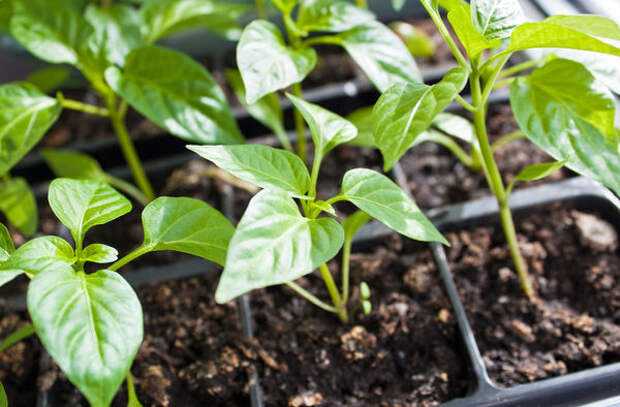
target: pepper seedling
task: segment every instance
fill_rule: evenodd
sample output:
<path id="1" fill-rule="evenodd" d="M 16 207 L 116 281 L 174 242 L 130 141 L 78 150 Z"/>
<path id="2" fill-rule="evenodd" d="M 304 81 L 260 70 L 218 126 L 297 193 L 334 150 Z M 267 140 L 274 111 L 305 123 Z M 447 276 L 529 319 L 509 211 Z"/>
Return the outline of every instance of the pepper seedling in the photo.
<path id="1" fill-rule="evenodd" d="M 344 176 L 339 194 L 324 201 L 317 199 L 318 175 L 322 161 L 330 150 L 355 138 L 358 133 L 354 125 L 336 114 L 291 95 L 287 95 L 309 125 L 314 145 L 314 158 L 310 174 L 302 159 L 291 152 L 261 145 L 213 146 L 188 146 L 188 148 L 236 177 L 264 188 L 252 198 L 231 240 L 225 266 L 215 294 L 217 302 L 223 303 L 254 289 L 279 284 L 285 284 L 320 308 L 338 315 L 343 323 L 349 320 L 349 260 L 354 234 L 371 218 L 377 219 L 396 232 L 415 240 L 448 243 L 411 199 L 388 177 L 372 170 L 358 168 L 348 171 Z M 295 280 L 319 268 L 332 303 L 328 304 L 298 285 Z M 335 216 L 334 203 L 348 200 L 361 210 L 346 219 L 342 224 L 330 217 L 318 216 L 324 213 Z M 343 249 L 341 290 L 337 286 L 326 264 Z M 362 306 L 366 311 L 370 311 L 368 286 L 362 288 Z"/>
<path id="2" fill-rule="evenodd" d="M 620 39 L 620 26 L 607 18 L 589 15 L 551 16 L 541 22 L 526 22 L 518 0 L 472 0 L 471 5 L 459 0 L 439 1 L 448 11 L 447 17 L 467 56 L 463 54 L 438 12 L 438 1 L 420 0 L 448 44 L 460 66 L 448 72 L 440 82 L 432 86 L 416 83 L 397 83 L 382 94 L 373 109 L 370 120 L 373 128 L 372 140 L 366 135 L 365 141 L 380 149 L 384 159 L 384 170 L 389 170 L 409 148 L 422 141 L 438 141 L 438 137 L 427 131 L 432 124 L 443 131 L 440 142 L 453 151 L 470 168 L 481 168 L 498 203 L 501 220 L 512 258 L 526 295 L 531 298 L 535 295 L 528 274 L 527 265 L 521 255 L 508 200 L 514 182 L 506 189 L 493 155 L 494 149 L 488 138 L 486 120 L 489 97 L 493 89 L 509 85 L 511 106 L 522 133 L 513 134 L 499 141 L 500 145 L 523 135 L 558 161 L 526 168 L 514 180 L 540 179 L 563 165 L 576 172 L 601 182 L 620 194 L 620 176 L 619 133 L 614 124 L 615 104 L 612 94 L 583 64 L 572 60 L 546 56 L 540 60 L 530 61 L 504 69 L 506 63 L 513 53 L 533 48 L 564 48 L 620 56 L 620 49 L 614 41 Z M 440 115 L 454 99 L 473 114 L 473 126 L 463 118 L 456 123 L 453 116 Z M 448 136 L 455 136 L 471 144 L 473 153 L 469 156 Z M 473 101 L 467 102 L 459 94 L 468 81 Z M 537 68 L 525 76 L 513 76 L 532 68 Z"/>
<path id="3" fill-rule="evenodd" d="M 57 118 L 63 107 L 109 118 L 125 158 L 142 195 L 141 202 L 154 200 L 155 195 L 137 154 L 125 123 L 125 116 L 129 105 L 172 134 L 190 142 L 201 143 L 242 143 L 243 139 L 222 91 L 212 77 L 201 65 L 182 53 L 154 45 L 156 41 L 183 30 L 199 27 L 207 27 L 231 39 L 239 38 L 240 30 L 236 21 L 250 6 L 219 1 L 175 0 L 145 0 L 138 8 L 133 5 L 78 1 L 62 2 L 51 7 L 47 0 L 13 0 L 2 2 L 2 25 L 9 27 L 11 35 L 33 55 L 51 64 L 70 64 L 80 71 L 103 101 L 105 108 L 67 99 L 59 92 L 55 100 L 37 92 L 32 87 L 22 84 L 4 85 L 9 89 L 0 89 L 0 103 L 6 105 L 2 95 L 10 94 L 9 108 L 0 115 L 0 138 L 3 154 L 9 154 L 13 158 L 20 158 L 38 142 L 48 128 Z M 36 126 L 32 128 L 24 117 L 30 117 Z M 27 140 L 27 144 L 14 141 Z"/>
<path id="4" fill-rule="evenodd" d="M 395 82 L 421 81 L 421 75 L 411 55 L 399 37 L 386 26 L 376 20 L 374 15 L 366 9 L 342 0 L 271 0 L 282 16 L 287 36 L 287 41 L 277 25 L 263 19 L 257 19 L 245 27 L 237 47 L 237 64 L 243 84 L 236 84 L 232 81 L 241 102 L 247 106 L 261 105 L 261 111 L 270 111 L 272 117 L 282 116 L 281 108 L 271 93 L 290 87 L 294 96 L 301 97 L 301 83 L 316 66 L 318 58 L 314 46 L 324 44 L 341 46 L 361 68 L 380 91 L 384 91 Z M 302 161 L 306 161 L 306 138 L 303 117 L 295 110 L 294 115 L 297 137 L 297 152 Z M 278 127 L 265 123 L 264 112 L 257 119 L 272 128 L 285 147 L 290 148 L 290 144 Z M 311 36 L 314 32 L 324 34 Z M 296 10 L 296 18 L 291 16 Z M 249 113 L 254 115 L 253 111 L 248 108 Z"/>
<path id="5" fill-rule="evenodd" d="M 23 274 L 31 279 L 27 292 L 27 306 L 33 324 L 22 328 L 0 343 L 0 352 L 21 339 L 36 333 L 43 345 L 69 379 L 84 395 L 93 407 L 109 406 L 123 380 L 127 377 L 130 399 L 135 396 L 129 370 L 143 337 L 143 313 L 138 297 L 133 289 L 117 270 L 144 254 L 156 251 L 171 250 L 195 255 L 220 264 L 224 263 L 228 243 L 234 233 L 234 227 L 223 215 L 202 201 L 180 197 L 160 197 L 148 204 L 141 213 L 145 242 L 119 260 L 117 250 L 107 245 L 96 243 L 85 245 L 85 234 L 94 226 L 105 224 L 131 211 L 130 201 L 106 184 L 98 181 L 66 179 L 53 180 L 49 189 L 49 203 L 55 215 L 70 230 L 74 245 L 57 236 L 46 236 L 35 238 L 16 249 L 5 226 L 0 223 L 0 286 Z M 112 264 L 96 272 L 88 273 L 84 266 L 89 263 Z"/>

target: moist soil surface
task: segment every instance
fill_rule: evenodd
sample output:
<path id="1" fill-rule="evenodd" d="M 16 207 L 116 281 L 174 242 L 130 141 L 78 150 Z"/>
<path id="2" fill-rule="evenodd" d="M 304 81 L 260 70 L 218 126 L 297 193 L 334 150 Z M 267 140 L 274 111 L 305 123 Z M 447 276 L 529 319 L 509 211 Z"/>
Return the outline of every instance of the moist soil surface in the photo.
<path id="1" fill-rule="evenodd" d="M 620 256 L 617 233 L 610 224 L 597 217 L 557 204 L 542 210 L 537 210 L 516 223 L 522 252 L 529 266 L 531 279 L 539 297 L 536 301 L 529 301 L 524 295 L 510 259 L 501 228 L 497 226 L 469 228 L 446 235 L 451 244 L 447 252 L 453 274 L 491 378 L 500 385 L 507 386 L 543 379 L 606 364 L 620 361 Z"/>

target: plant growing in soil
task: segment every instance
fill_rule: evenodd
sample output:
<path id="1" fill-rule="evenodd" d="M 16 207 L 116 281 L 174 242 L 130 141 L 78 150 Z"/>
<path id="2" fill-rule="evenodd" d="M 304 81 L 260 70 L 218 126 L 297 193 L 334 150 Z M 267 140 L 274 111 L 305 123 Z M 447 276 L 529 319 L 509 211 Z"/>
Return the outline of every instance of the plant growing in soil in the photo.
<path id="1" fill-rule="evenodd" d="M 108 406 L 123 381 L 127 377 L 130 400 L 135 397 L 129 369 L 143 338 L 143 321 L 141 305 L 135 292 L 129 284 L 116 270 L 148 252 L 171 250 L 196 255 L 220 264 L 224 262 L 228 243 L 234 232 L 234 227 L 224 216 L 204 202 L 188 198 L 160 197 L 148 204 L 142 212 L 144 243 L 119 260 L 117 250 L 107 245 L 96 243 L 85 245 L 85 236 L 90 228 L 107 223 L 131 211 L 131 202 L 108 185 L 99 181 L 58 178 L 51 183 L 49 191 L 49 203 L 55 215 L 70 230 L 74 245 L 57 236 L 45 236 L 34 239 L 16 249 L 5 226 L 0 223 L 0 286 L 23 274 L 31 279 L 27 293 L 27 306 L 33 324 L 20 329 L 0 343 L 0 351 L 28 336 L 36 333 L 46 349 L 72 383 L 76 385 L 93 406 Z M 89 263 L 112 264 L 102 269 L 86 267 Z"/>
<path id="2" fill-rule="evenodd" d="M 318 200 L 316 194 L 319 170 L 323 159 L 330 150 L 355 138 L 358 132 L 354 125 L 336 114 L 291 95 L 287 95 L 309 125 L 314 145 L 314 156 L 310 174 L 303 160 L 291 152 L 262 145 L 212 146 L 189 146 L 187 147 L 231 174 L 265 189 L 252 198 L 231 240 L 224 270 L 216 291 L 216 301 L 223 303 L 254 289 L 279 284 L 285 284 L 320 308 L 338 315 L 343 323 L 349 320 L 349 258 L 354 234 L 371 218 L 377 219 L 393 230 L 415 240 L 448 243 L 410 198 L 386 176 L 368 169 L 352 169 L 344 175 L 340 193 L 324 201 Z M 318 267 L 333 304 L 326 303 L 297 284 L 295 280 L 312 272 Z M 323 213 L 335 216 L 334 203 L 348 201 L 361 209 L 340 223 L 329 216 L 321 217 Z M 342 249 L 342 282 L 340 290 L 326 264 Z M 364 284 L 360 289 L 362 307 L 368 313 L 370 289 Z"/>
<path id="3" fill-rule="evenodd" d="M 460 0 L 440 1 L 420 0 L 448 44 L 460 66 L 447 73 L 440 82 L 432 86 L 413 82 L 396 84 L 381 95 L 372 112 L 373 138 L 370 142 L 382 151 L 385 170 L 389 170 L 409 148 L 423 141 L 438 141 L 452 150 L 471 168 L 481 168 L 499 206 L 502 224 L 514 263 L 526 294 L 530 297 L 536 295 L 529 281 L 527 266 L 520 253 L 508 199 L 515 181 L 542 178 L 564 165 L 578 173 L 596 179 L 620 194 L 620 175 L 619 134 L 614 125 L 615 107 L 613 96 L 582 63 L 549 56 L 504 69 L 513 52 L 534 48 L 566 48 L 620 56 L 620 50 L 613 41 L 620 39 L 620 29 L 616 23 L 606 18 L 592 15 L 552 16 L 541 22 L 526 22 L 518 0 L 473 0 L 470 5 Z M 493 89 L 510 85 L 510 102 L 517 121 L 524 135 L 558 162 L 541 164 L 524 169 L 507 188 L 504 184 L 493 156 L 494 146 L 490 144 L 486 128 L 487 104 Z M 454 99 L 473 114 L 473 127 L 464 119 L 441 113 Z M 438 2 L 448 10 L 447 17 L 465 52 L 461 50 L 439 14 Z M 471 155 L 466 154 L 448 135 L 455 136 L 471 145 Z M 469 81 L 472 100 L 468 103 L 459 94 Z M 513 76 L 535 67 L 539 67 L 526 76 Z M 505 143 L 521 135 L 514 134 L 499 142 Z M 444 132 L 427 131 L 432 124 Z"/>
<path id="4" fill-rule="evenodd" d="M 317 64 L 317 54 L 313 47 L 322 44 L 342 46 L 380 91 L 385 91 L 395 82 L 420 81 L 421 76 L 413 59 L 407 48 L 396 34 L 386 26 L 375 20 L 374 15 L 364 8 L 341 0 L 271 0 L 282 16 L 287 36 L 286 42 L 281 30 L 274 24 L 264 19 L 257 19 L 244 28 L 237 49 L 237 62 L 239 73 L 230 73 L 231 82 L 240 100 L 248 109 L 249 113 L 273 130 L 285 148 L 293 150 L 281 125 L 282 112 L 274 92 L 290 87 L 294 96 L 301 97 L 301 83 Z M 297 134 L 297 152 L 302 161 L 306 162 L 306 145 L 304 121 L 299 112 L 295 111 L 295 126 Z M 363 7 L 366 2 L 355 2 Z M 321 35 L 311 35 L 314 33 L 330 33 Z"/>
<path id="5" fill-rule="evenodd" d="M 248 6 L 218 1 L 202 2 L 194 0 L 144 0 L 139 8 L 125 4 L 113 4 L 109 1 L 94 2 L 68 1 L 49 7 L 49 2 L 42 0 L 5 0 L 0 5 L 2 27 L 9 28 L 11 35 L 36 57 L 53 64 L 69 64 L 78 69 L 100 97 L 105 107 L 65 99 L 60 92 L 55 100 L 44 95 L 25 83 L 4 85 L 0 91 L 0 101 L 5 109 L 0 119 L 2 154 L 8 157 L 13 165 L 35 145 L 58 117 L 63 108 L 72 109 L 109 118 L 124 155 L 142 196 L 139 201 L 148 202 L 154 199 L 155 195 L 138 157 L 125 123 L 125 116 L 129 105 L 171 133 L 190 142 L 227 144 L 244 142 L 223 93 L 209 73 L 199 64 L 180 52 L 153 45 L 157 40 L 188 28 L 207 27 L 230 38 L 238 37 L 240 31 L 236 20 L 247 11 Z M 10 168 L 1 167 L 0 175 L 5 174 Z"/>

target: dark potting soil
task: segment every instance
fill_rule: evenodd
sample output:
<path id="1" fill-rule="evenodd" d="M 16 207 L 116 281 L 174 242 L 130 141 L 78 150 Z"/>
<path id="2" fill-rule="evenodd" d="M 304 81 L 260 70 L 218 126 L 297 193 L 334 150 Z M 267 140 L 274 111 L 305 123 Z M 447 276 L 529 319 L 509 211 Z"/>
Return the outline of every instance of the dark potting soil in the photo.
<path id="1" fill-rule="evenodd" d="M 36 391 L 39 362 L 39 358 L 41 354 L 41 346 L 37 338 L 30 337 L 12 346 L 0 353 L 0 380 L 5 388 L 10 407 L 34 407 L 36 402 Z M 0 338 L 5 338 L 16 330 L 28 324 L 30 320 L 27 313 L 18 313 L 10 311 L 5 305 L 3 300 L 0 300 Z"/>
<path id="2" fill-rule="evenodd" d="M 413 148 L 401 158 L 400 162 L 407 177 L 409 186 L 417 204 L 422 208 L 426 209 L 458 203 L 491 195 L 483 171 L 473 172 L 463 165 L 450 151 L 435 143 L 427 142 Z M 523 169 L 530 165 L 554 160 L 530 141 L 523 138 L 511 142 L 501 147 L 495 152 L 494 156 L 505 185 Z M 490 140 L 492 142 L 519 129 L 512 113 L 509 103 L 491 104 L 487 123 Z M 517 183 L 515 189 L 563 179 L 572 173 L 564 168 L 541 180 Z M 462 145 L 468 152 L 468 147 Z"/>
<path id="3" fill-rule="evenodd" d="M 458 335 L 450 305 L 443 292 L 429 252 L 403 249 L 400 238 L 394 237 L 385 245 L 379 245 L 370 253 L 353 254 L 351 258 L 352 288 L 352 305 L 359 301 L 359 283 L 364 280 L 371 286 L 373 311 L 366 317 L 358 311 L 352 314 L 350 324 L 344 325 L 333 315 L 319 309 L 287 288 L 281 286 L 255 291 L 252 295 L 257 341 L 268 356 L 257 363 L 265 403 L 269 406 L 430 406 L 463 395 L 467 387 L 466 368 L 460 354 Z M 300 285 L 329 302 L 324 284 L 320 277 L 314 275 L 298 281 Z M 329 267 L 337 273 L 338 265 L 333 261 Z"/>
<path id="4" fill-rule="evenodd" d="M 540 298 L 534 303 L 525 298 L 509 255 L 500 226 L 470 228 L 446 235 L 451 244 L 447 251 L 456 282 L 491 378 L 500 385 L 508 386 L 542 379 L 620 361 L 620 256 L 617 233 L 610 224 L 593 215 L 572 210 L 568 207 L 557 204 L 546 209 L 534 211 L 516 223 L 523 255 L 529 265 L 532 282 Z"/>

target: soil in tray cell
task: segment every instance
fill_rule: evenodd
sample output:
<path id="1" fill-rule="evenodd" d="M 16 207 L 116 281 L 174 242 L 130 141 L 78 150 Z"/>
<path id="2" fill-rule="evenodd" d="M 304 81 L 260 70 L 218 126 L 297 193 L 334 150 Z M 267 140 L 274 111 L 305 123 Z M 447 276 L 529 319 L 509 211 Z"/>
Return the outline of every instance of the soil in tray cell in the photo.
<path id="1" fill-rule="evenodd" d="M 522 252 L 529 266 L 533 284 L 540 297 L 538 301 L 529 301 L 522 292 L 507 249 L 502 231 L 500 227 L 472 228 L 446 234 L 451 245 L 447 253 L 458 288 L 491 377 L 498 384 L 508 386 L 548 378 L 620 361 L 620 254 L 618 250 L 618 235 L 611 225 L 593 214 L 583 213 L 555 203 L 546 210 L 539 210 L 516 222 Z"/>
<path id="2" fill-rule="evenodd" d="M 379 245 L 370 253 L 353 254 L 351 262 L 353 301 L 359 301 L 358 287 L 361 280 L 367 281 L 371 289 L 373 310 L 369 316 L 354 313 L 349 324 L 344 325 L 333 315 L 319 309 L 287 288 L 275 287 L 256 291 L 252 296 L 257 339 L 262 355 L 258 367 L 265 403 L 269 406 L 430 406 L 463 395 L 467 388 L 466 370 L 458 345 L 458 335 L 450 305 L 443 293 L 430 253 L 419 255 L 417 251 L 403 249 L 399 238 L 394 237 L 385 245 Z M 305 288 L 328 301 L 324 284 L 319 276 L 313 275 L 299 281 Z M 333 261 L 329 266 L 337 274 L 338 265 Z"/>

